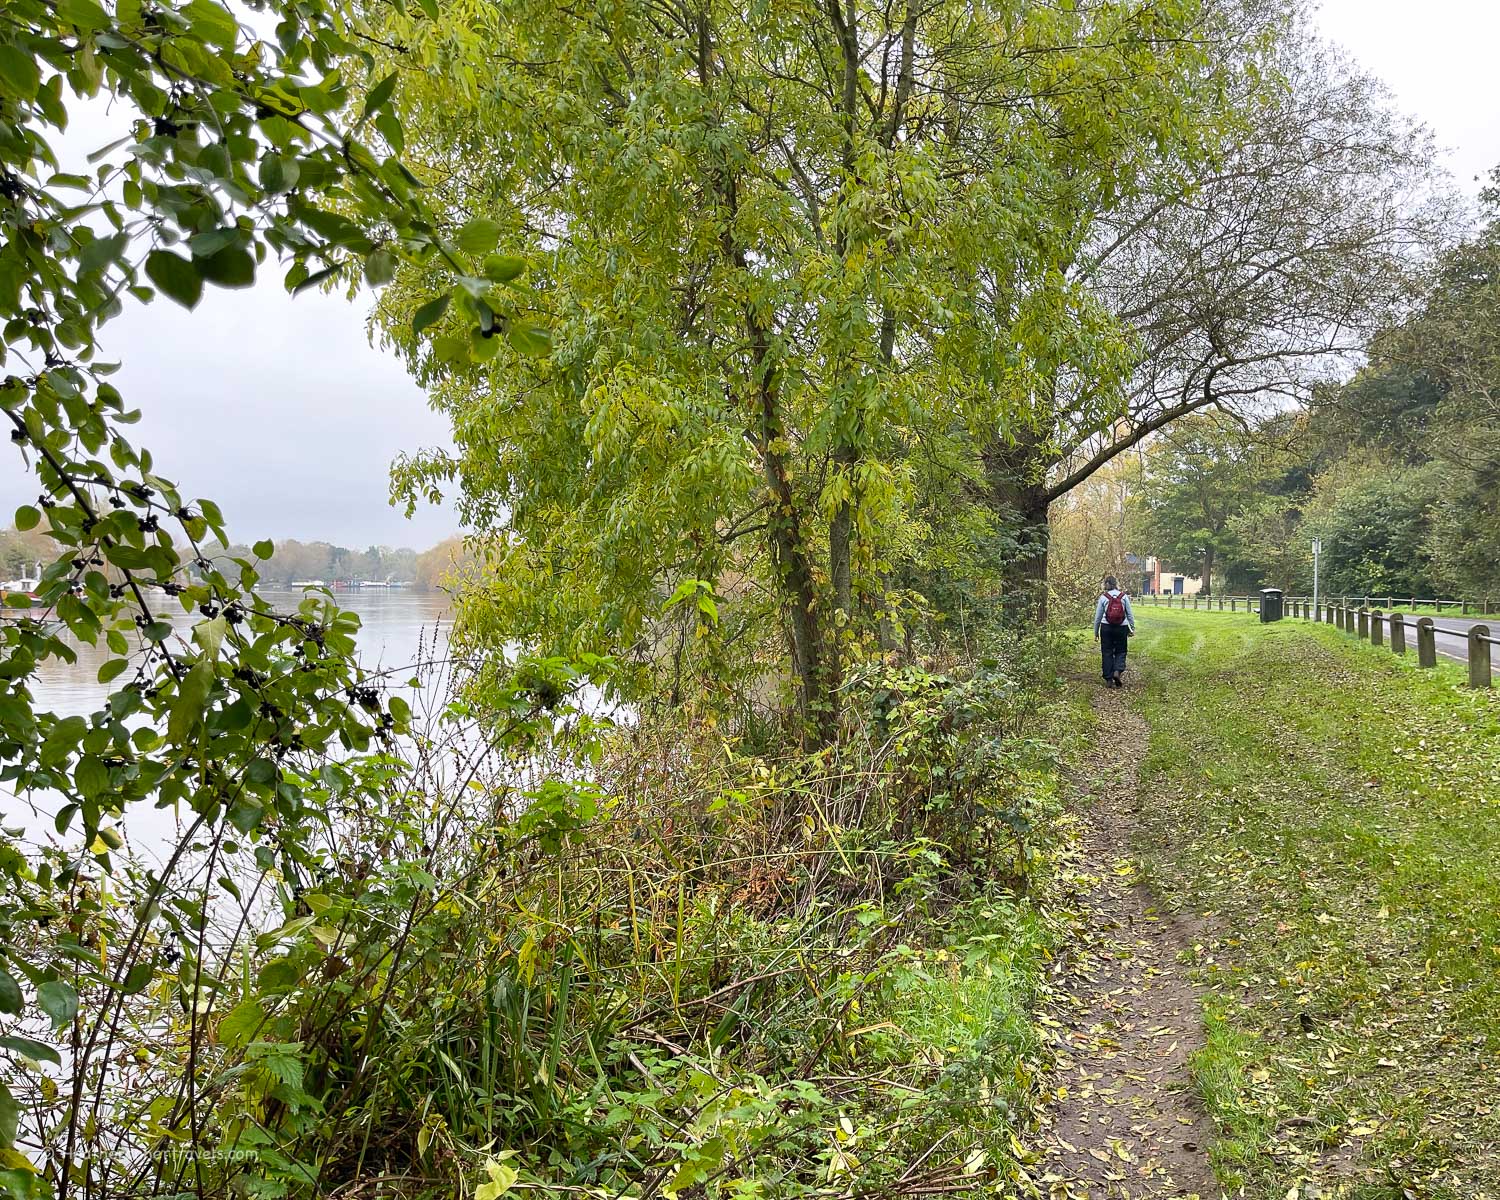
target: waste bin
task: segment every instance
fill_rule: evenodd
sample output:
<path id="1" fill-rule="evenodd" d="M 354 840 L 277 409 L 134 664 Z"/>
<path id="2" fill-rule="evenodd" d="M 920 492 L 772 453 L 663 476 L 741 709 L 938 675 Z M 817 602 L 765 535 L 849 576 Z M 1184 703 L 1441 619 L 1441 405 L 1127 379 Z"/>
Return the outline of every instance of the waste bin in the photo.
<path id="1" fill-rule="evenodd" d="M 1260 619 L 1262 623 L 1282 620 L 1284 613 L 1284 593 L 1282 589 L 1272 588 L 1261 589 Z"/>

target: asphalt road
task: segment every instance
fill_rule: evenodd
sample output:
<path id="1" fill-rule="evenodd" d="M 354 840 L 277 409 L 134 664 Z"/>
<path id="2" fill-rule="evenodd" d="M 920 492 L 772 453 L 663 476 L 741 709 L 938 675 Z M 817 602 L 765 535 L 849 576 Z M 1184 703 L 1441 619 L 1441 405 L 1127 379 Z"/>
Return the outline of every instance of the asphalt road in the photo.
<path id="1" fill-rule="evenodd" d="M 1495 618 L 1479 619 L 1445 615 L 1432 617 L 1434 624 L 1434 642 L 1438 653 L 1460 663 L 1466 663 L 1468 656 L 1467 632 L 1473 626 L 1479 624 L 1487 625 L 1492 636 L 1500 637 L 1500 619 Z M 1407 626 L 1406 639 L 1407 653 L 1415 654 L 1415 636 L 1414 627 L 1418 617 L 1404 613 L 1404 620 Z M 1500 647 L 1491 646 L 1492 658 L 1500 662 Z"/>

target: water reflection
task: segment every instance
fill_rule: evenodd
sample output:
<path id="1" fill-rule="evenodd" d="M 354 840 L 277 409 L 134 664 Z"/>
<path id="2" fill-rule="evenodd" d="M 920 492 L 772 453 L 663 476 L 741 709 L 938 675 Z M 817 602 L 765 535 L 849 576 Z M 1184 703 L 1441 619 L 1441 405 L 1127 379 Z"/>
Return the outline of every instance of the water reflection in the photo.
<path id="1" fill-rule="evenodd" d="M 359 660 L 368 670 L 400 672 L 424 658 L 440 657 L 446 647 L 450 605 L 444 594 L 397 589 L 338 593 L 336 599 L 339 606 L 360 615 Z M 104 703 L 113 685 L 100 684 L 97 677 L 100 666 L 112 656 L 101 639 L 97 646 L 74 642 L 79 659 L 73 665 L 53 659 L 41 665 L 30 684 L 37 709 L 63 715 L 90 715 Z M 52 823 L 59 804 L 55 792 L 19 795 L 0 784 L 0 805 L 6 826 L 24 828 L 28 840 L 57 839 Z M 175 844 L 183 827 L 177 814 L 170 810 L 148 810 L 137 807 L 129 813 L 128 830 L 135 856 L 150 861 L 157 858 L 156 849 Z M 176 601 L 170 601 L 170 610 L 160 614 L 184 632 L 201 618 L 195 613 L 183 613 Z M 266 598 L 282 609 L 294 609 L 302 593 L 265 592 Z"/>

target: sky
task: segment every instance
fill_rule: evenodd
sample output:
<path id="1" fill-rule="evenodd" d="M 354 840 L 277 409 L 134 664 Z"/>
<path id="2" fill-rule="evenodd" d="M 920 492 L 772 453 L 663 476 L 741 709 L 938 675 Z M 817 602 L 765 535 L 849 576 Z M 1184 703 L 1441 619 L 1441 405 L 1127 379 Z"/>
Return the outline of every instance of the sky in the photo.
<path id="1" fill-rule="evenodd" d="M 451 509 L 422 507 L 410 521 L 388 503 L 388 467 L 398 452 L 447 443 L 448 428 L 395 359 L 370 345 L 365 328 L 370 302 L 314 293 L 290 298 L 270 272 L 264 283 L 244 292 L 208 291 L 193 314 L 164 301 L 128 312 L 105 328 L 105 348 L 124 363 L 116 385 L 144 414 L 137 442 L 152 449 L 160 473 L 179 482 L 187 496 L 209 496 L 219 503 L 235 539 L 322 539 L 359 549 L 372 544 L 427 546 L 459 530 Z M 1400 107 L 1429 126 L 1446 152 L 1441 162 L 1467 193 L 1477 193 L 1479 178 L 1500 162 L 1500 95 L 1493 86 L 1492 57 L 1500 41 L 1500 0 L 1324 0 L 1318 22 L 1324 34 L 1390 87 Z M 0 513 L 34 498 L 35 487 L 14 455 L 0 465 Z M 101 115 L 76 123 L 70 138 L 85 152 L 110 140 L 109 118 Z"/>

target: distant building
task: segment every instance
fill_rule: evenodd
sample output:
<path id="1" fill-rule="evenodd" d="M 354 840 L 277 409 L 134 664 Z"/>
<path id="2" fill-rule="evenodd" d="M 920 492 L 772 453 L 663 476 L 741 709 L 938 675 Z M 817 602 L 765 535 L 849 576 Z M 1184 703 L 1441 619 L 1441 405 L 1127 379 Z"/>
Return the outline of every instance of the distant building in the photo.
<path id="1" fill-rule="evenodd" d="M 1145 561 L 1143 594 L 1165 594 L 1193 596 L 1201 592 L 1203 584 L 1200 577 L 1185 575 L 1168 570 L 1164 570 L 1160 560 L 1154 556 L 1148 556 Z"/>

